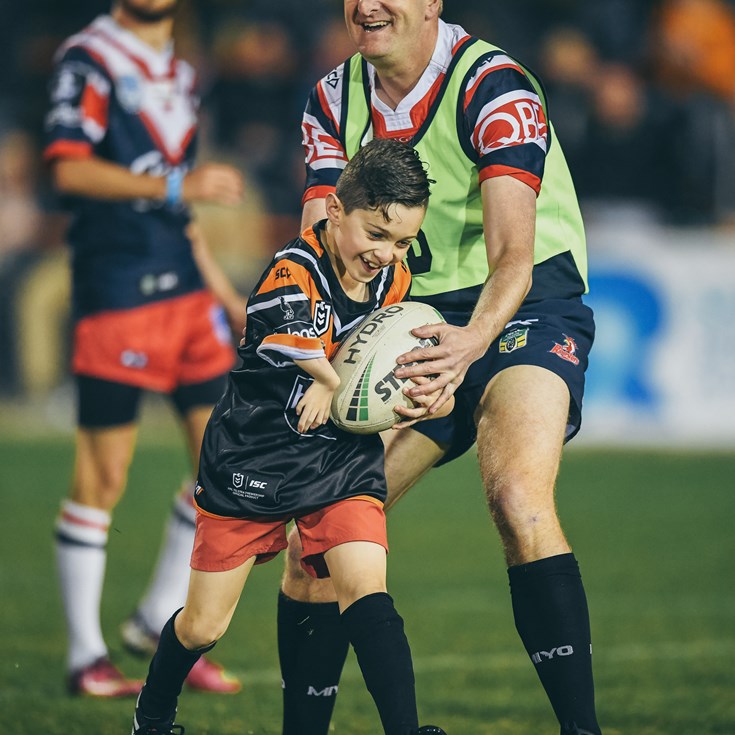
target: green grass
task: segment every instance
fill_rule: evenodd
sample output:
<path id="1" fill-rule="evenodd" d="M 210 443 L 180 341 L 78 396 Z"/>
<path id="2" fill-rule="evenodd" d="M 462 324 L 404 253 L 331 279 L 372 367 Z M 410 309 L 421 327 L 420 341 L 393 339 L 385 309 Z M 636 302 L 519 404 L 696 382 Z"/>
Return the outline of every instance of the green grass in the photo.
<path id="1" fill-rule="evenodd" d="M 592 614 L 598 710 L 606 735 L 733 735 L 735 731 L 735 537 L 735 454 L 687 454 L 608 452 L 576 449 L 567 451 L 558 490 L 560 512 L 581 564 Z M 558 731 L 544 694 L 515 634 L 499 542 L 486 514 L 474 458 L 468 457 L 433 473 L 390 515 L 389 587 L 406 624 L 414 655 L 422 720 L 443 725 L 451 735 L 541 735 Z M 5 439 L 0 444 L 0 485 L 2 492 L 0 555 L 0 732 L 4 735 L 109 735 L 129 732 L 132 702 L 70 699 L 63 690 L 65 631 L 54 566 L 51 526 L 72 465 L 71 439 Z M 184 693 L 179 718 L 193 735 L 280 734 L 280 690 L 275 643 L 275 605 L 281 561 L 255 569 L 231 628 L 216 651 L 218 659 L 245 679 L 245 691 L 234 697 Z M 145 585 L 158 548 L 161 525 L 185 465 L 183 450 L 172 443 L 142 443 L 131 472 L 128 492 L 116 513 L 109 545 L 108 573 L 103 605 L 103 623 L 115 658 L 129 674 L 143 675 L 148 664 L 122 652 L 117 626 L 135 605 Z M 381 728 L 352 656 L 344 675 L 334 718 L 335 735 L 375 735 Z"/>

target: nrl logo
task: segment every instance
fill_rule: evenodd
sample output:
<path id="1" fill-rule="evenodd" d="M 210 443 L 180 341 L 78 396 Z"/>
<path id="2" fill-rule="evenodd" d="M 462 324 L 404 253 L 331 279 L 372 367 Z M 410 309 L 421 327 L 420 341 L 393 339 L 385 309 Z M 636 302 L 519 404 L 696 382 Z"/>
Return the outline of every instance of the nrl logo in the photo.
<path id="1" fill-rule="evenodd" d="M 331 309 L 331 305 L 321 300 L 315 303 L 313 322 L 317 337 L 328 331 L 330 321 Z"/>
<path id="2" fill-rule="evenodd" d="M 244 475 L 241 473 L 233 473 L 232 479 L 234 487 L 238 489 L 242 487 L 244 480 Z"/>

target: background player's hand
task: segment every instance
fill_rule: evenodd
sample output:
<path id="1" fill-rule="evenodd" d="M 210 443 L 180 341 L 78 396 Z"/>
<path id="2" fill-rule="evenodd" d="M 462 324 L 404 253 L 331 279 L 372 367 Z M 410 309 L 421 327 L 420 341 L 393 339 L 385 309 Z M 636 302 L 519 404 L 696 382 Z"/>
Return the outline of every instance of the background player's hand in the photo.
<path id="1" fill-rule="evenodd" d="M 439 341 L 438 345 L 413 350 L 398 357 L 397 362 L 404 365 L 394 372 L 397 378 L 424 376 L 432 376 L 427 383 L 408 388 L 407 394 L 414 400 L 421 396 L 428 396 L 440 391 L 438 396 L 429 408 L 429 414 L 435 414 L 448 401 L 462 382 L 471 364 L 485 353 L 487 346 L 484 335 L 471 326 L 461 327 L 442 323 L 433 325 L 427 325 L 411 330 L 414 335 L 425 338 L 435 337 Z M 411 365 L 404 363 L 417 363 Z"/>
<path id="2" fill-rule="evenodd" d="M 207 163 L 196 168 L 185 176 L 182 185 L 182 199 L 187 202 L 208 202 L 227 205 L 238 205 L 242 199 L 244 186 L 242 176 L 238 170 L 229 165 L 213 163 Z"/>
<path id="3" fill-rule="evenodd" d="M 314 430 L 326 423 L 329 418 L 331 404 L 334 390 L 315 380 L 306 391 L 296 407 L 296 413 L 299 417 L 298 430 L 302 434 L 309 430 Z"/>
<path id="4" fill-rule="evenodd" d="M 441 397 L 442 389 L 438 389 L 427 395 L 419 395 L 411 398 L 415 406 L 411 408 L 399 405 L 395 408 L 395 412 L 401 416 L 402 420 L 395 424 L 392 428 L 398 430 L 410 427 L 418 421 L 434 418 L 446 415 L 454 408 L 454 396 L 450 396 L 437 413 L 429 414 L 429 408 Z M 426 385 L 430 383 L 430 379 L 423 376 L 418 376 L 411 379 L 414 385 Z M 407 385 L 403 390 L 404 394 L 409 395 L 410 387 L 412 387 Z"/>

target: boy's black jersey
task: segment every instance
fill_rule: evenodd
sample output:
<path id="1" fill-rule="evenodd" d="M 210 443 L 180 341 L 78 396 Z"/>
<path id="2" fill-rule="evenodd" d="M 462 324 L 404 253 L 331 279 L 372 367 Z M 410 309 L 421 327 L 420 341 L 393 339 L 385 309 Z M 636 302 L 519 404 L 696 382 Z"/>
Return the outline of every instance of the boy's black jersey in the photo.
<path id="1" fill-rule="evenodd" d="M 294 364 L 294 360 L 333 356 L 342 341 L 371 311 L 406 299 L 410 285 L 410 274 L 403 263 L 382 270 L 369 285 L 370 295 L 367 302 L 355 302 L 344 293 L 320 239 L 324 223 L 317 224 L 279 251 L 251 294 L 248 305 L 245 344 L 238 350 L 242 362 L 230 373 L 227 390 L 214 409 L 203 440 L 196 503 L 203 512 L 225 517 L 277 517 L 302 515 L 347 497 L 366 496 L 381 502 L 386 498 L 383 445 L 378 435 L 360 435 L 343 432 L 330 421 L 315 431 L 299 434 L 295 407 L 313 379 Z"/>

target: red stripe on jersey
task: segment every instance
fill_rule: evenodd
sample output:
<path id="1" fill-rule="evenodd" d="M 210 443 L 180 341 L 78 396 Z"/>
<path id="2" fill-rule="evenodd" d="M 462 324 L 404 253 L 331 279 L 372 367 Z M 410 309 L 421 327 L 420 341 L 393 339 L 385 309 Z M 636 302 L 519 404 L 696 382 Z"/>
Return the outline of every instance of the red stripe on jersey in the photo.
<path id="1" fill-rule="evenodd" d="M 93 84 L 87 84 L 83 93 L 80 106 L 84 118 L 91 120 L 103 129 L 107 129 L 109 97 L 105 95 L 100 94 Z"/>
<path id="2" fill-rule="evenodd" d="M 324 199 L 330 193 L 335 191 L 335 186 L 321 185 L 319 186 L 314 186 L 306 190 L 302 198 L 302 205 L 308 201 L 314 199 Z"/>
<path id="3" fill-rule="evenodd" d="M 517 64 L 509 63 L 503 64 L 489 68 L 483 71 L 480 76 L 476 79 L 474 84 L 466 92 L 464 102 L 464 111 L 469 106 L 483 79 L 488 75 L 494 72 L 507 69 L 512 69 L 517 71 L 523 73 L 522 69 Z"/>
<path id="4" fill-rule="evenodd" d="M 491 165 L 479 171 L 479 179 L 480 183 L 490 178 L 494 178 L 504 176 L 510 176 L 526 184 L 534 190 L 537 195 L 540 193 L 541 181 L 538 177 L 527 171 L 513 167 L 502 165 Z"/>
<path id="5" fill-rule="evenodd" d="M 76 525 L 92 528 L 107 532 L 110 524 L 89 521 L 81 518 L 65 510 L 61 515 L 62 519 Z"/>
<path id="6" fill-rule="evenodd" d="M 87 158 L 93 156 L 93 147 L 91 143 L 84 141 L 77 141 L 59 140 L 49 145 L 45 150 L 43 154 L 44 161 L 49 162 L 58 158 Z"/>
<path id="7" fill-rule="evenodd" d="M 322 82 L 320 81 L 317 85 L 317 91 L 322 112 L 328 117 L 334 126 L 339 136 L 339 122 L 334 117 L 330 106 L 326 98 L 326 96 L 323 90 Z"/>

